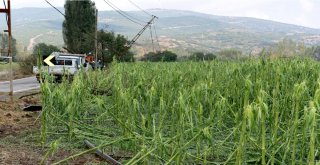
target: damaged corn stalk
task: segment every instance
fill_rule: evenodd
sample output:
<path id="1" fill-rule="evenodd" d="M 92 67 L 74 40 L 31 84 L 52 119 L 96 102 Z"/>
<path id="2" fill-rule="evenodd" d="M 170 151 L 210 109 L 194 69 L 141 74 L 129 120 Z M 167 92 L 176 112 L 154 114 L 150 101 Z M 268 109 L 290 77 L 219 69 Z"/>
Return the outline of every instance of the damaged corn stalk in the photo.
<path id="1" fill-rule="evenodd" d="M 61 138 L 57 144 L 71 143 L 80 144 L 85 140 L 89 140 L 105 153 L 112 155 L 118 155 L 118 161 L 124 164 L 279 164 L 315 164 L 320 161 L 319 142 L 320 137 L 319 118 L 320 92 L 319 77 L 320 64 L 316 61 L 305 59 L 265 60 L 194 62 L 166 63 L 115 63 L 106 71 L 99 71 L 76 75 L 73 82 L 64 81 L 59 84 L 53 84 L 47 81 L 42 84 L 44 110 L 42 120 L 42 143 L 51 144 L 56 140 Z M 77 144 L 77 148 L 84 151 L 58 162 L 64 162 L 88 152 L 83 146 Z"/>

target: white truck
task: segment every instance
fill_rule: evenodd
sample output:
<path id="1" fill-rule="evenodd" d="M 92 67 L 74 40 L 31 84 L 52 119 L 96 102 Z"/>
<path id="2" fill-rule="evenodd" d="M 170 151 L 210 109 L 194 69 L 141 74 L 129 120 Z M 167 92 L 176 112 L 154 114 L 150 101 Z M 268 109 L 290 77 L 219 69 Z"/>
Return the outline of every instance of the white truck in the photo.
<path id="1" fill-rule="evenodd" d="M 74 75 L 78 73 L 79 72 L 81 68 L 85 70 L 86 71 L 90 69 L 91 67 L 86 60 L 86 55 L 80 54 L 72 54 L 66 53 L 54 52 L 47 58 L 51 59 L 50 58 L 52 59 L 48 61 L 44 60 L 44 64 L 40 66 L 41 70 L 41 73 L 47 73 L 50 75 L 54 76 L 55 80 L 57 81 L 61 81 L 63 76 L 67 76 L 70 79 L 72 79 Z M 36 76 L 37 80 L 40 82 L 41 77 L 40 76 L 40 70 L 37 66 L 33 66 L 33 72 Z"/>

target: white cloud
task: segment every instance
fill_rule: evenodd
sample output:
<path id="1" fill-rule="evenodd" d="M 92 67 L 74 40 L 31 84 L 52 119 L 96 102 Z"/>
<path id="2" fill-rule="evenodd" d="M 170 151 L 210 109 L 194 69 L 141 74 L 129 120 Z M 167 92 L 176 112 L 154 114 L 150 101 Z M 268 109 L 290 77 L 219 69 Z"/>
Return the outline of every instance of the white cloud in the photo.
<path id="1" fill-rule="evenodd" d="M 269 15 L 265 13 L 259 11 L 253 10 L 251 11 L 246 11 L 245 14 L 246 17 L 250 17 L 264 19 L 268 20 L 271 19 Z"/>
<path id="2" fill-rule="evenodd" d="M 314 4 L 311 0 L 299 0 L 300 4 L 301 4 L 304 11 L 307 12 L 312 12 L 314 8 L 315 5 Z"/>

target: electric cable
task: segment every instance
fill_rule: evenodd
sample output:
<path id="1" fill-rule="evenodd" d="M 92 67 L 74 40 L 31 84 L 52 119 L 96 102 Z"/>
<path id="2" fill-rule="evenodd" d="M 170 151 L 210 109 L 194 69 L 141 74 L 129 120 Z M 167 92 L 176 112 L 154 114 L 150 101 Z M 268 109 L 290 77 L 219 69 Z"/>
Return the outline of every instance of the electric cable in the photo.
<path id="1" fill-rule="evenodd" d="M 3 0 L 3 3 L 6 10 L 6 7 L 7 9 L 6 4 L 5 0 Z"/>
<path id="2" fill-rule="evenodd" d="M 149 16 L 152 16 L 152 14 L 151 14 L 140 7 L 135 3 L 133 1 L 129 0 L 128 1 L 136 7 Z"/>
<path id="3" fill-rule="evenodd" d="M 153 52 L 155 52 L 155 48 L 154 43 L 152 30 L 151 25 L 149 26 L 151 38 L 153 50 Z"/>
<path id="4" fill-rule="evenodd" d="M 132 22 L 133 22 L 142 26 L 145 26 L 140 23 L 130 18 L 131 17 L 135 19 L 135 18 L 127 14 L 123 11 L 121 10 L 113 4 L 107 0 L 104 0 L 104 2 L 118 13 Z M 58 12 L 65 17 L 67 16 L 63 13 L 57 8 L 53 5 L 47 0 L 44 1 L 47 3 L 52 7 Z M 154 45 L 152 33 L 151 26 L 149 25 L 151 33 L 152 42 L 153 46 L 154 51 Z M 95 40 L 99 40 L 93 36 L 89 35 L 88 35 L 91 39 Z M 136 19 L 137 20 L 141 22 L 145 22 L 137 19 Z"/>
<path id="5" fill-rule="evenodd" d="M 158 42 L 159 51 L 161 51 L 161 47 L 160 44 L 159 39 L 156 28 L 154 21 L 153 20 L 153 25 L 154 31 L 156 38 L 157 44 Z"/>
<path id="6" fill-rule="evenodd" d="M 145 22 L 140 20 L 136 18 L 131 16 L 117 7 L 109 1 L 108 0 L 104 0 L 104 1 L 107 5 L 113 9 L 118 13 L 130 21 L 141 26 L 142 26 L 144 25 L 140 22 L 146 23 Z"/>
<path id="7" fill-rule="evenodd" d="M 52 5 L 49 1 L 45 0 L 48 4 L 56 10 L 62 15 L 65 17 L 65 14 L 60 11 L 59 9 Z"/>
<path id="8" fill-rule="evenodd" d="M 7 25 L 9 25 L 8 20 L 8 13 L 6 13 L 6 19 Z M 7 6 L 5 0 L 3 0 L 3 3 L 6 10 L 7 8 Z"/>
<path id="9" fill-rule="evenodd" d="M 109 0 L 104 0 L 110 3 L 108 4 L 110 4 L 119 11 L 123 13 L 125 15 L 131 18 L 132 19 L 133 19 L 144 24 L 147 23 L 146 21 L 142 20 L 130 15 L 129 13 L 128 15 L 128 12 L 122 10 L 114 4 Z"/>

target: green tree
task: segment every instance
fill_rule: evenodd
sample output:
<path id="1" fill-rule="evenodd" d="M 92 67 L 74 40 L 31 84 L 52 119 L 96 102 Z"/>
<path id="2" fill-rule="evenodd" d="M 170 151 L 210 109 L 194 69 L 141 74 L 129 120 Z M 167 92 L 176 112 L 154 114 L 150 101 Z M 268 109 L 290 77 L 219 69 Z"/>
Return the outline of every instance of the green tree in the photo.
<path id="1" fill-rule="evenodd" d="M 317 47 L 311 47 L 307 46 L 302 42 L 296 42 L 290 39 L 286 39 L 286 38 L 276 44 L 273 49 L 272 52 L 271 56 L 274 58 L 280 57 L 284 58 L 293 57 L 315 57 L 317 60 L 318 58 L 317 51 Z"/>
<path id="2" fill-rule="evenodd" d="M 273 56 L 284 57 L 293 57 L 297 55 L 298 54 L 297 43 L 290 39 L 285 38 L 285 39 L 281 40 L 283 41 L 278 42 L 273 51 Z"/>
<path id="3" fill-rule="evenodd" d="M 192 54 L 189 58 L 189 60 L 200 61 L 210 61 L 216 59 L 216 55 L 215 55 L 212 53 L 208 53 L 206 54 L 202 52 L 196 52 Z"/>
<path id="4" fill-rule="evenodd" d="M 1 55 L 6 56 L 7 56 L 7 52 L 8 51 L 4 50 L 8 48 L 8 35 L 6 34 L 0 34 L 0 43 L 1 51 Z M 12 37 L 12 53 L 13 61 L 16 61 L 17 57 L 16 59 L 17 51 L 17 44 L 16 39 Z M 5 49 L 2 49 L 3 48 Z"/>
<path id="5" fill-rule="evenodd" d="M 161 61 L 166 62 L 173 62 L 177 60 L 177 55 L 174 53 L 170 51 L 166 50 L 167 51 L 159 51 L 155 53 L 156 52 L 150 52 L 144 55 L 144 57 L 140 60 L 142 61 L 159 62 Z"/>
<path id="6" fill-rule="evenodd" d="M 75 53 L 88 53 L 94 50 L 94 38 L 96 19 L 95 13 L 96 11 L 95 3 L 90 0 L 83 0 L 79 1 L 71 0 L 66 0 L 65 7 L 64 5 L 65 11 L 65 19 L 63 23 L 63 37 L 65 44 L 67 48 Z"/>
<path id="7" fill-rule="evenodd" d="M 313 53 L 312 53 L 314 57 L 318 60 L 320 60 L 320 46 L 317 46 L 313 48 Z"/>
<path id="8" fill-rule="evenodd" d="M 217 53 L 220 58 L 225 59 L 230 59 L 232 60 L 241 58 L 242 52 L 242 51 L 235 49 L 224 49 L 218 52 Z"/>
<path id="9" fill-rule="evenodd" d="M 47 56 L 51 54 L 52 52 L 56 52 L 59 51 L 59 48 L 53 45 L 48 45 L 44 43 L 40 43 L 38 44 L 34 47 L 32 55 L 36 56 L 40 54 L 42 56 Z"/>
<path id="10" fill-rule="evenodd" d="M 98 33 L 98 42 L 101 46 L 101 51 L 99 52 L 99 56 L 105 64 L 106 63 L 110 63 L 112 62 L 114 58 L 120 62 L 129 62 L 134 61 L 134 53 L 130 52 L 127 46 L 128 40 L 122 35 L 117 35 L 113 32 L 105 32 L 104 30 L 100 30 Z"/>

